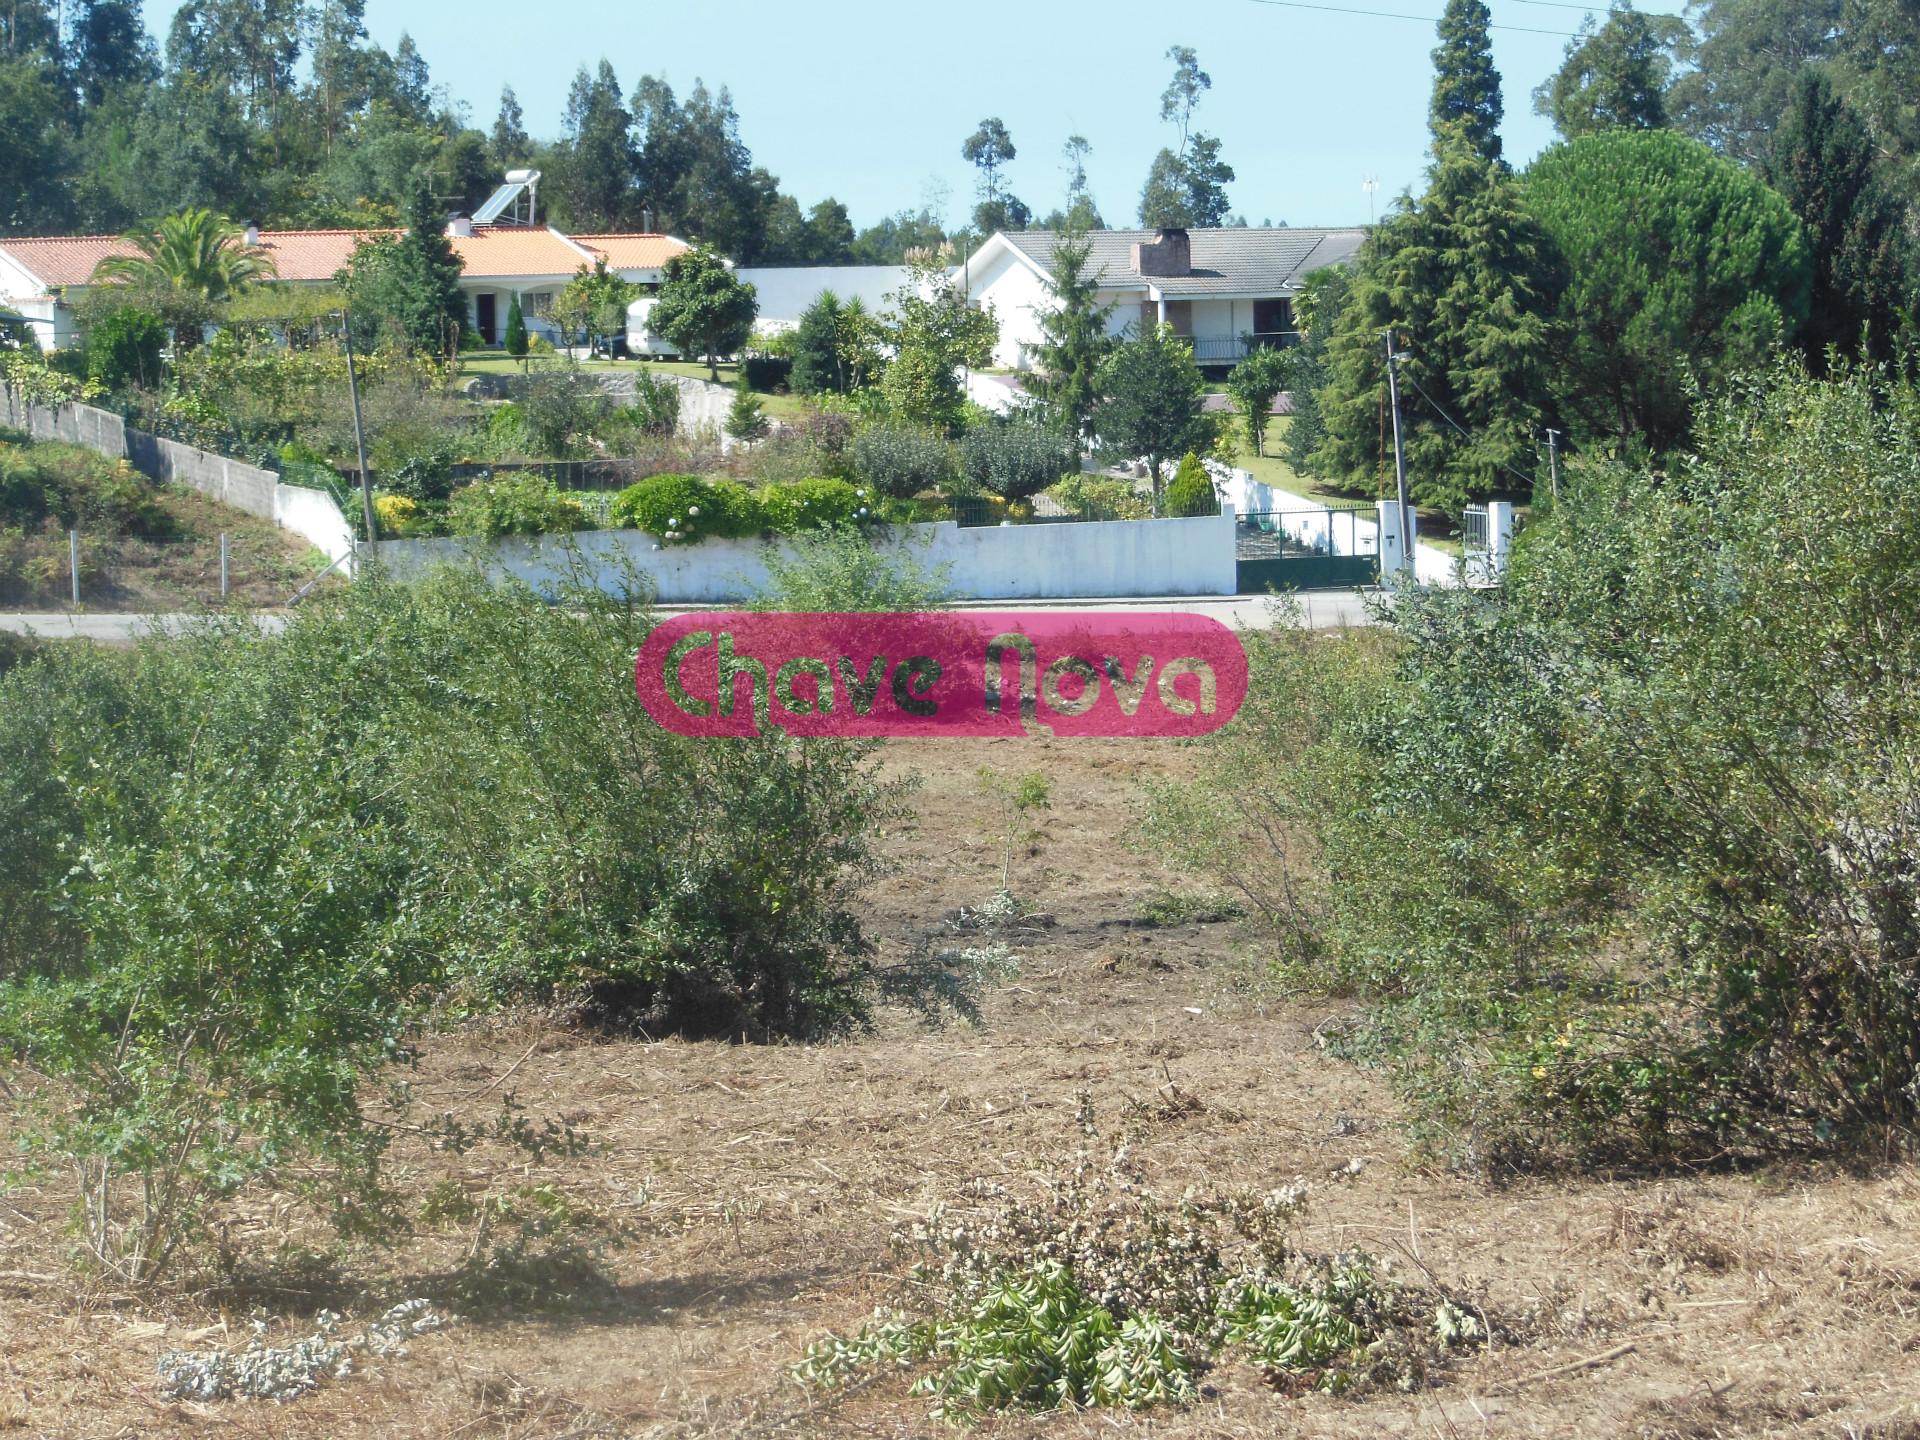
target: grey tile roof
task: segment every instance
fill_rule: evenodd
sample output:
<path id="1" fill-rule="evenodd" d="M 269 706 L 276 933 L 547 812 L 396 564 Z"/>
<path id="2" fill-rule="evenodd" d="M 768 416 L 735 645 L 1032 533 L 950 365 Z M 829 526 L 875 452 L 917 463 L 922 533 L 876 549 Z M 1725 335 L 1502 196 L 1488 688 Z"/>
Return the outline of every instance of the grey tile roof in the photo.
<path id="1" fill-rule="evenodd" d="M 1152 230 L 1110 230 L 1090 232 L 1087 238 L 1093 246 L 1090 267 L 1108 288 L 1141 288 L 1150 283 L 1170 297 L 1239 296 L 1277 296 L 1293 294 L 1303 276 L 1323 266 L 1351 261 L 1368 233 L 1365 228 L 1318 229 L 1282 227 L 1262 228 L 1196 229 L 1190 231 L 1193 273 L 1183 277 L 1142 277 L 1133 269 L 1133 245 L 1155 241 L 1159 232 Z M 1041 266 L 1051 270 L 1053 253 L 1063 238 L 1059 232 L 1034 230 L 1004 233 L 1004 238 Z"/>

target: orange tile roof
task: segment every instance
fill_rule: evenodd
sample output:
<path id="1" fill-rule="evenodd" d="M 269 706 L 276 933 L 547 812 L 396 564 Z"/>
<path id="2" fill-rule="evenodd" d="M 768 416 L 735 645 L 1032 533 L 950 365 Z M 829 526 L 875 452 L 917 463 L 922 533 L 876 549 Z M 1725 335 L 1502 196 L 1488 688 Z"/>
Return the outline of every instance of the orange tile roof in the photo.
<path id="1" fill-rule="evenodd" d="M 450 236 L 450 242 L 469 279 L 570 276 L 591 263 L 591 255 L 604 255 L 614 269 L 655 269 L 689 246 L 669 236 L 649 234 L 612 234 L 566 238 L 546 228 L 482 227 L 471 237 Z M 49 288 L 89 284 L 99 262 L 110 257 L 132 255 L 139 252 L 117 235 L 0 238 L 0 248 Z M 284 281 L 327 282 L 346 265 L 359 241 L 398 232 L 379 230 L 289 230 L 260 232 L 261 249 L 274 260 L 278 278 Z"/>
<path id="2" fill-rule="evenodd" d="M 610 267 L 617 269 L 656 269 L 664 266 L 668 260 L 690 248 L 687 243 L 667 235 L 647 233 L 622 234 L 577 234 L 570 238 L 605 256 Z"/>
<path id="3" fill-rule="evenodd" d="M 469 237 L 450 236 L 452 248 L 463 262 L 465 278 L 500 278 L 530 276 L 571 276 L 592 262 L 591 257 L 556 233 L 545 228 L 503 227 L 482 227 Z"/>

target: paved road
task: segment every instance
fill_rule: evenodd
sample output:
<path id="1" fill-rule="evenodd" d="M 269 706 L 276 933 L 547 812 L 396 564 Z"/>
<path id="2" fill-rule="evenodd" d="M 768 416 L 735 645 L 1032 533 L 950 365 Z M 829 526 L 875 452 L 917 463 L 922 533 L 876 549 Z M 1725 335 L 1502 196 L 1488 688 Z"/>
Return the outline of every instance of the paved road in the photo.
<path id="1" fill-rule="evenodd" d="M 1015 601 L 967 602 L 966 608 L 1199 614 L 1241 629 L 1266 629 L 1281 621 L 1281 612 L 1266 598 L 1250 596 L 1149 599 L 1119 598 L 1064 601 Z M 126 643 L 156 627 L 184 625 L 194 617 L 183 615 L 73 613 L 0 613 L 0 630 L 52 639 L 82 638 L 109 643 Z M 1365 595 L 1356 591 L 1324 591 L 1302 594 L 1297 600 L 1301 620 L 1312 629 L 1335 629 L 1371 623 Z M 285 623 L 283 614 L 263 614 L 258 618 L 263 628 L 275 628 Z M 686 613 L 688 608 L 662 606 L 662 615 Z"/>

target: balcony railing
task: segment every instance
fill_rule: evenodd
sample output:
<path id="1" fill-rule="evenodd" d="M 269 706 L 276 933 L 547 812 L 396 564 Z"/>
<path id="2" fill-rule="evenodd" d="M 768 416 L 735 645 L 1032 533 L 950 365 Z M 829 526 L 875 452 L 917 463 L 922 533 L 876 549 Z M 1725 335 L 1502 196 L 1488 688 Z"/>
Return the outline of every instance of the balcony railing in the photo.
<path id="1" fill-rule="evenodd" d="M 1203 365 L 1232 364 L 1244 360 L 1251 349 L 1281 348 L 1298 344 L 1300 339 L 1297 331 L 1243 334 L 1236 336 L 1204 336 L 1192 338 L 1195 362 Z"/>

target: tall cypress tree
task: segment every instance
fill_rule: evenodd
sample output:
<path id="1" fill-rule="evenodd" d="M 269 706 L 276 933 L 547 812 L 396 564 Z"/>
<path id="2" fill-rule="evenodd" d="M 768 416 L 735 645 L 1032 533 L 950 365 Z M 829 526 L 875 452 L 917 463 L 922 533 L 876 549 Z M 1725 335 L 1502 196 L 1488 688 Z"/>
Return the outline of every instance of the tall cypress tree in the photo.
<path id="1" fill-rule="evenodd" d="M 1439 47 L 1432 53 L 1436 72 L 1430 111 L 1430 126 L 1437 151 L 1458 139 L 1487 161 L 1499 161 L 1502 151 L 1498 129 L 1504 114 L 1500 77 L 1493 63 L 1489 30 L 1491 19 L 1485 0 L 1449 0 L 1438 24 Z"/>
<path id="2" fill-rule="evenodd" d="M 1049 286 L 1055 303 L 1039 316 L 1042 340 L 1035 356 L 1041 374 L 1037 384 L 1056 429 L 1084 446 L 1097 397 L 1097 371 L 1115 343 L 1107 330 L 1112 306 L 1098 303 L 1101 274 L 1090 269 L 1092 247 L 1083 231 L 1069 230 L 1061 235 L 1051 258 L 1052 279 Z"/>
<path id="3" fill-rule="evenodd" d="M 1812 253 L 1813 283 L 1810 311 L 1796 338 L 1817 367 L 1831 345 L 1843 353 L 1859 352 L 1864 335 L 1866 352 L 1875 361 L 1889 358 L 1901 331 L 1911 320 L 1901 208 L 1877 173 L 1874 145 L 1861 116 L 1835 88 L 1824 67 L 1809 67 L 1797 80 L 1788 110 L 1774 136 L 1768 178 L 1802 220 Z"/>
<path id="4" fill-rule="evenodd" d="M 1315 472 L 1355 494 L 1380 494 L 1392 472 L 1391 425 L 1386 413 L 1385 332 L 1392 331 L 1401 360 L 1404 442 L 1410 488 L 1416 502 L 1457 513 L 1470 499 L 1521 488 L 1534 469 L 1539 437 L 1549 411 L 1548 372 L 1554 345 L 1554 298 L 1563 285 L 1557 253 L 1522 205 L 1519 186 L 1504 166 L 1456 143 L 1436 160 L 1427 193 L 1377 228 L 1364 248 L 1330 344 L 1327 383 L 1317 396 L 1326 434 L 1313 458 Z"/>

